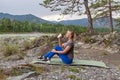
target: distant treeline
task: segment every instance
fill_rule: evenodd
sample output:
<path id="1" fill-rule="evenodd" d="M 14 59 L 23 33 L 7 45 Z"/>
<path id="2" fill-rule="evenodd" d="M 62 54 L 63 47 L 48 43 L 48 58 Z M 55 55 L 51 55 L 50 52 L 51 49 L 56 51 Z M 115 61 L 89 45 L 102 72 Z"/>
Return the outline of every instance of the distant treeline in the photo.
<path id="1" fill-rule="evenodd" d="M 88 28 L 83 26 L 68 25 L 56 24 L 52 24 L 42 23 L 38 24 L 33 22 L 33 23 L 27 21 L 21 22 L 16 20 L 12 20 L 4 18 L 0 20 L 0 32 L 2 33 L 11 32 L 15 33 L 24 32 L 38 32 L 51 33 L 55 33 L 64 32 L 69 29 L 73 30 L 77 33 L 87 32 Z M 98 32 L 109 32 L 109 29 L 107 28 L 95 28 L 95 31 Z"/>

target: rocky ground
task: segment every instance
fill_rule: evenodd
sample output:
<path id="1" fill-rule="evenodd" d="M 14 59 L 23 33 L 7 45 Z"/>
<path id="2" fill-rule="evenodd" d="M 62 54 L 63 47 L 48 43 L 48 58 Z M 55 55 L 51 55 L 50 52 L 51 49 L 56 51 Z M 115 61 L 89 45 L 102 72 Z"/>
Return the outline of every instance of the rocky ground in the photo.
<path id="1" fill-rule="evenodd" d="M 13 37 L 9 36 L 3 37 L 5 36 L 0 37 L 0 62 L 0 80 L 120 80 L 120 48 L 119 39 L 120 41 L 119 33 L 92 35 L 93 36 L 84 33 L 84 34 L 79 35 L 77 40 L 75 44 L 75 52 L 74 50 L 75 55 L 75 59 L 79 59 L 96 60 L 105 62 L 109 68 L 109 69 L 104 68 L 87 66 L 83 66 L 55 65 L 40 64 L 38 65 L 31 65 L 30 62 L 35 59 L 39 56 L 47 52 L 52 49 L 53 46 L 57 44 L 57 40 L 55 35 L 49 36 L 32 36 L 32 39 L 31 36 L 11 36 Z"/>

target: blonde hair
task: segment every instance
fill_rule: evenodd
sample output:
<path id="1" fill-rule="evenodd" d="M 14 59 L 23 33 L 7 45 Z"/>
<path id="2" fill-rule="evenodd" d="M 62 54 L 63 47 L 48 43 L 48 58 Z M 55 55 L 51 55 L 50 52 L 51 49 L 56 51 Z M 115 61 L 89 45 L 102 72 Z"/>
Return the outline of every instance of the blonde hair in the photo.
<path id="1" fill-rule="evenodd" d="M 71 32 L 71 37 L 73 40 L 74 42 L 76 39 L 76 33 L 73 33 L 75 32 L 71 30 L 67 30 Z"/>

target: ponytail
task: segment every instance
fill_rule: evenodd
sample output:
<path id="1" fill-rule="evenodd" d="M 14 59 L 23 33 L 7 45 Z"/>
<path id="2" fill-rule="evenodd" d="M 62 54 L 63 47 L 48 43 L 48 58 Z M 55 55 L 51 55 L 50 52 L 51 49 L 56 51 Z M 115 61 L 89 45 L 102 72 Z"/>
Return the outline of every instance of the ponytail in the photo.
<path id="1" fill-rule="evenodd" d="M 71 32 L 71 39 L 73 39 L 73 41 L 76 41 L 76 35 L 72 30 L 68 30 Z"/>
<path id="2" fill-rule="evenodd" d="M 77 36 L 75 32 L 74 35 L 73 40 L 76 41 L 76 38 Z"/>

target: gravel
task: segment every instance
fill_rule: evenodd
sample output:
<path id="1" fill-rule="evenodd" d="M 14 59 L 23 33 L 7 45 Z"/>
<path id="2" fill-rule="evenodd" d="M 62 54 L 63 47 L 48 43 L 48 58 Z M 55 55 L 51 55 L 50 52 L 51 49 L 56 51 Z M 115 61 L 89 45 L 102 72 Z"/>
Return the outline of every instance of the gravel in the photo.
<path id="1" fill-rule="evenodd" d="M 14 76 L 10 76 L 6 79 L 9 80 L 120 80 L 120 68 L 119 70 L 118 66 L 112 65 L 114 64 L 107 63 L 107 66 L 110 67 L 109 69 L 97 67 L 85 66 L 67 66 L 59 65 L 61 66 L 55 65 L 48 65 L 44 64 L 44 67 L 47 68 L 48 71 L 47 72 L 43 70 L 43 72 L 38 75 L 36 75 L 36 73 L 32 71 L 31 71 L 27 73 L 23 73 L 22 75 Z M 7 61 L 1 58 L 0 63 L 0 68 L 5 70 L 10 68 L 17 67 L 20 65 L 30 64 L 29 63 L 29 62 L 38 57 L 37 56 L 39 55 L 38 51 L 40 47 L 38 47 L 36 48 L 26 51 L 26 56 L 25 54 L 24 59 L 20 60 L 11 61 L 13 60 L 11 60 Z M 85 48 L 84 50 L 80 50 L 82 51 L 80 55 L 79 53 L 79 58 L 76 54 L 75 57 L 75 58 L 80 59 L 90 59 L 97 60 L 96 57 L 92 56 L 90 58 L 88 55 L 84 54 L 81 54 L 85 52 L 88 53 L 93 53 L 92 49 L 91 51 L 90 49 L 89 52 L 86 52 Z M 29 34 L 25 35 L 24 37 L 29 36 L 31 37 L 31 35 Z M 36 35 L 32 35 L 34 36 L 38 36 L 40 34 L 34 34 Z M 75 50 L 77 51 L 75 52 L 79 52 L 79 48 Z M 7 34 L 5 35 L 8 37 L 11 35 Z M 0 38 L 4 36 L 2 35 L 0 35 Z M 24 34 L 20 35 L 18 36 L 24 36 L 22 35 Z M 12 37 L 17 35 L 12 34 L 14 35 Z M 101 59 L 100 57 L 99 61 Z M 97 56 L 99 56 L 98 54 Z M 85 57 L 87 56 L 89 57 Z"/>

